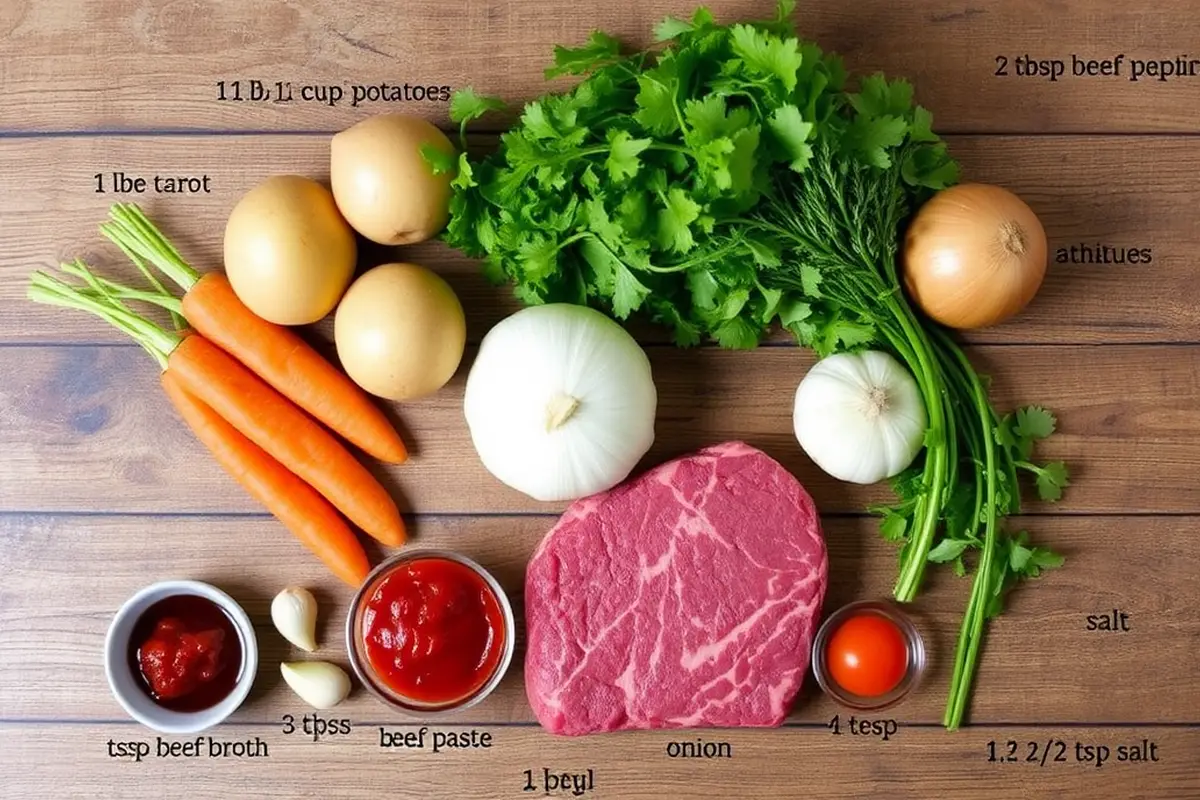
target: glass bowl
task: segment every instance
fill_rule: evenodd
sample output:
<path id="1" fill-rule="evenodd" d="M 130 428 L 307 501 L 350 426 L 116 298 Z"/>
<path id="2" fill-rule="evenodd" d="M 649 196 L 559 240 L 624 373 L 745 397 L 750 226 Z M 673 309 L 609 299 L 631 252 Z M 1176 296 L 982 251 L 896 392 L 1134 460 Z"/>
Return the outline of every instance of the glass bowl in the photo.
<path id="1" fill-rule="evenodd" d="M 815 637 L 812 652 L 812 666 L 817 682 L 826 694 L 841 705 L 858 710 L 880 710 L 897 704 L 918 686 L 926 668 L 926 652 L 923 639 L 910 617 L 894 604 L 886 601 L 858 601 L 839 608 L 822 623 Z M 831 675 L 826 663 L 826 652 L 830 639 L 842 623 L 861 614 L 873 614 L 883 617 L 896 625 L 907 645 L 907 669 L 899 683 L 886 694 L 870 697 L 855 694 L 841 687 Z"/>
<path id="2" fill-rule="evenodd" d="M 364 687 L 386 705 L 413 716 L 434 717 L 448 714 L 475 706 L 491 694 L 503 678 L 510 665 L 515 649 L 515 621 L 510 601 L 497 580 L 479 564 L 467 557 L 452 551 L 436 549 L 411 549 L 398 554 L 379 564 L 369 575 L 354 597 L 348 614 L 346 626 L 346 642 L 352 668 Z M 400 695 L 378 676 L 367 655 L 363 638 L 360 634 L 368 601 L 380 584 L 398 568 L 411 562 L 429 559 L 447 560 L 465 566 L 479 576 L 495 597 L 499 605 L 503 619 L 504 639 L 500 659 L 490 677 L 473 693 L 446 703 L 427 703 Z"/>

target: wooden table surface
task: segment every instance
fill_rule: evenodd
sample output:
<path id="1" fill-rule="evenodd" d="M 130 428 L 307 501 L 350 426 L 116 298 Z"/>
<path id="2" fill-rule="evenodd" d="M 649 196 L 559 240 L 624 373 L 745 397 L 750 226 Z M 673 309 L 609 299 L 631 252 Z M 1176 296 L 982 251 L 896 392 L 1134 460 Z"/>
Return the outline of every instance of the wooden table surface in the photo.
<path id="1" fill-rule="evenodd" d="M 227 477 L 176 419 L 156 385 L 156 366 L 137 348 L 92 318 L 29 304 L 23 297 L 30 270 L 80 255 L 122 276 L 121 258 L 95 232 L 111 201 L 136 198 L 198 264 L 218 268 L 224 219 L 241 193 L 275 172 L 326 175 L 329 135 L 368 114 L 396 108 L 448 123 L 444 101 L 350 104 L 354 84 L 471 85 L 519 101 L 539 94 L 552 44 L 580 42 L 597 26 L 641 45 L 662 15 L 691 13 L 683 0 L 437 2 L 372 0 L 5 0 L 0 8 L 0 796 L 7 798 L 161 798 L 319 798 L 528 798 L 526 774 L 593 772 L 592 798 L 1200 797 L 1200 617 L 1196 613 L 1200 501 L 1200 292 L 1195 254 L 1200 248 L 1200 76 L 1131 80 L 1131 62 L 1200 56 L 1200 23 L 1193 0 L 854 0 L 807 0 L 798 14 L 803 33 L 845 56 L 850 69 L 910 76 L 970 179 L 1002 183 L 1022 194 L 1044 220 L 1052 251 L 1080 244 L 1150 249 L 1146 264 L 1053 264 L 1039 298 L 1018 321 L 971 335 L 969 355 L 993 380 L 996 404 L 1046 403 L 1062 424 L 1046 454 L 1071 462 L 1074 484 L 1057 507 L 1030 503 L 1023 525 L 1068 556 L 1068 566 L 1021 590 L 989 631 L 969 726 L 951 735 L 939 726 L 967 582 L 936 572 L 913 610 L 931 644 L 932 670 L 916 695 L 880 716 L 898 723 L 889 738 L 846 734 L 848 718 L 808 681 L 784 729 L 620 734 L 565 741 L 538 729 L 524 696 L 519 658 L 495 696 L 440 730 L 490 732 L 492 747 L 441 752 L 380 749 L 380 733 L 412 725 L 360 692 L 325 718 L 349 718 L 352 733 L 321 738 L 283 732 L 285 716 L 307 713 L 278 677 L 278 662 L 291 654 L 269 624 L 269 599 L 288 582 L 311 586 L 322 601 L 321 636 L 327 657 L 346 663 L 339 633 L 350 594 Z M 264 742 L 267 757 L 157 757 L 158 737 L 125 717 L 106 686 L 100 651 L 111 614 L 137 588 L 173 576 L 218 583 L 246 605 L 258 628 L 263 660 L 252 698 L 213 736 L 214 742 Z M 767 346 L 752 352 L 678 351 L 648 328 L 642 332 L 660 392 L 658 438 L 647 464 L 714 442 L 739 437 L 767 450 L 809 487 L 823 512 L 832 566 L 827 606 L 889 593 L 896 559 L 862 508 L 887 492 L 846 487 L 819 474 L 791 436 L 791 394 L 813 357 L 791 346 Z M 408 465 L 380 473 L 411 514 L 414 542 L 457 549 L 489 565 L 519 602 L 525 560 L 562 508 L 533 502 L 492 480 L 473 453 L 460 411 L 464 369 L 440 395 L 395 409 L 418 454 Z M 506 291 L 487 287 L 470 261 L 432 243 L 403 253 L 444 273 L 465 301 L 471 343 L 515 306 Z M 340 103 L 219 101 L 219 82 L 252 81 L 344 89 Z M 209 177 L 210 194 L 97 194 L 95 173 Z M 669 759 L 667 743 L 700 739 L 731 744 L 732 759 Z M 1072 59 L 1107 59 L 1124 54 L 1119 76 L 1072 76 Z M 1015 75 L 1017 57 L 1063 60 L 1061 78 Z M 720 18 L 769 15 L 767 0 L 713 2 Z M 1087 617 L 1126 612 L 1129 632 L 1088 631 Z M 153 752 L 141 762 L 109 755 L 116 742 L 146 742 Z M 1079 758 L 1094 744 L 1110 748 L 1102 766 Z M 1119 746 L 1150 754 L 1155 761 L 1118 761 Z M 992 741 L 1003 757 L 1015 746 L 1018 761 L 988 761 Z M 843 734 L 827 728 L 839 713 Z"/>

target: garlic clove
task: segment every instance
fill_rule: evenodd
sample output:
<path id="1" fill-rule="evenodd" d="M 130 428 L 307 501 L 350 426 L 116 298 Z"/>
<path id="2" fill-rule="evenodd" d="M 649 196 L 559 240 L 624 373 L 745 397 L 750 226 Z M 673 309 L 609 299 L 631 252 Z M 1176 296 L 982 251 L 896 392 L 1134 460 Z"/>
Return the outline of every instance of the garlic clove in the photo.
<path id="1" fill-rule="evenodd" d="M 311 592 L 301 587 L 289 586 L 277 594 L 271 605 L 271 618 L 276 628 L 285 639 L 306 652 L 314 652 L 317 646 L 315 634 L 317 613 L 317 603 Z"/>
<path id="2" fill-rule="evenodd" d="M 349 694 L 351 687 L 350 679 L 346 672 L 334 664 L 322 661 L 311 661 L 307 662 L 281 662 L 281 673 L 286 683 L 304 702 L 317 709 L 323 710 L 333 708 L 342 702 Z"/>

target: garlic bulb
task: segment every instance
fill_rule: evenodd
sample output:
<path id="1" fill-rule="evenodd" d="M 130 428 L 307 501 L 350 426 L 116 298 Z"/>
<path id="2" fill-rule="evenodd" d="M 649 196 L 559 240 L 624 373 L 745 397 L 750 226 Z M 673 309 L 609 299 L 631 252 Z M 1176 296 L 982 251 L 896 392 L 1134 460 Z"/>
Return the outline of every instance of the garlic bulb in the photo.
<path id="1" fill-rule="evenodd" d="M 484 338 L 466 384 L 464 410 L 474 446 L 486 468 L 502 482 L 540 501 L 569 501 L 608 489 L 625 479 L 653 442 L 657 396 L 648 359 L 642 349 L 622 327 L 595 309 L 567 304 L 551 304 L 526 308 L 498 323 Z"/>
<path id="2" fill-rule="evenodd" d="M 334 664 L 322 661 L 311 661 L 307 662 L 281 662 L 281 673 L 286 683 L 304 702 L 317 709 L 323 710 L 333 708 L 347 697 L 351 688 L 350 679 L 346 672 Z"/>
<path id="3" fill-rule="evenodd" d="M 310 652 L 315 651 L 317 646 L 315 635 L 317 612 L 317 602 L 308 590 L 301 587 L 289 586 L 278 593 L 273 600 L 271 606 L 271 619 L 279 633 L 288 641 L 303 650 Z"/>
<path id="4" fill-rule="evenodd" d="M 870 484 L 898 474 L 912 462 L 922 446 L 927 423 L 926 411 L 917 383 L 908 371 L 889 354 L 877 350 L 850 354 L 836 354 L 819 361 L 801 381 L 795 397 L 794 420 L 795 434 L 802 448 L 821 469 L 840 480 L 862 484 Z"/>

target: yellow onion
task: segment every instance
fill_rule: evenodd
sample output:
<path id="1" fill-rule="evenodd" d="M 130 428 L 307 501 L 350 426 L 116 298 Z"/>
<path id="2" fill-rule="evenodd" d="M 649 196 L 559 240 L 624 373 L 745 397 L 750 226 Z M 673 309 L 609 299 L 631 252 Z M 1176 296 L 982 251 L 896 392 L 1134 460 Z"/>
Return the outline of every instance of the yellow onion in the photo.
<path id="1" fill-rule="evenodd" d="M 1029 206 L 1013 193 L 1000 187 L 981 184 L 961 184 L 940 192 L 920 209 L 907 232 L 903 256 L 904 278 L 910 297 L 930 318 L 955 329 L 972 329 L 997 324 L 1017 314 L 1033 299 L 1042 284 L 1047 264 L 1047 243 L 1043 226 Z"/>

